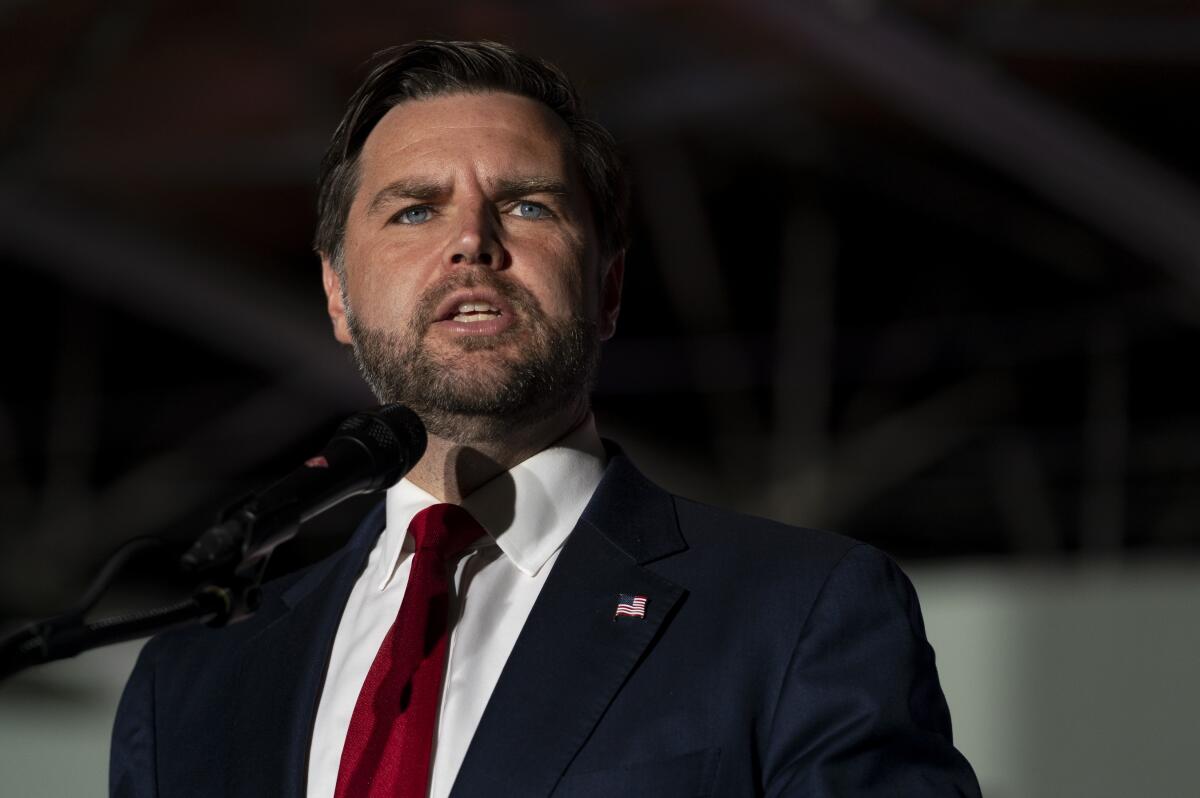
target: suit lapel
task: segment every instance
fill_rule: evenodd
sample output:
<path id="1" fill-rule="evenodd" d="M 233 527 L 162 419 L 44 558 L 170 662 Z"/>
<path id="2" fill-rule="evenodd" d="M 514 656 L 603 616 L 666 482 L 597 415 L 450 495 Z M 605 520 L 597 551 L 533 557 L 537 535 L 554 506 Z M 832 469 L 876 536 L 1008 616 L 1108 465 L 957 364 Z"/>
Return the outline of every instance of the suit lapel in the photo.
<path id="1" fill-rule="evenodd" d="M 348 547 L 314 568 L 283 592 L 271 609 L 276 615 L 244 648 L 237 685 L 241 699 L 234 708 L 233 747 L 229 757 L 230 794 L 253 796 L 274 795 L 303 797 L 306 788 L 307 764 L 313 723 L 333 641 L 348 596 L 384 523 L 383 504 L 365 518 Z"/>
<path id="2" fill-rule="evenodd" d="M 597 492 L 559 556 L 521 632 L 480 721 L 454 785 L 451 796 L 498 795 L 548 796 L 683 595 L 685 591 L 642 565 L 686 547 L 678 531 L 671 497 L 641 476 L 623 456 L 614 456 Z M 646 618 L 613 617 L 621 593 L 646 596 Z"/>

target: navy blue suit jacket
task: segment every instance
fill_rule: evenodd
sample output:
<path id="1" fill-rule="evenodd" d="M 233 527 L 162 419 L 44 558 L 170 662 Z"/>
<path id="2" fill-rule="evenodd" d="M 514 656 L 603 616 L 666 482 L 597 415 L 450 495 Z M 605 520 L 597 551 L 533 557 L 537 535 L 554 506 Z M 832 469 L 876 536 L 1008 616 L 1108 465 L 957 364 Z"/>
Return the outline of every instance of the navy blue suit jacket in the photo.
<path id="1" fill-rule="evenodd" d="M 456 798 L 480 796 L 654 796 L 808 796 L 812 798 L 978 796 L 978 787 L 968 762 L 952 747 L 949 718 L 912 586 L 895 564 L 875 549 L 834 534 L 794 528 L 697 504 L 668 494 L 644 478 L 624 456 L 617 454 L 543 587 L 486 708 L 452 790 Z M 221 629 L 195 628 L 160 636 L 147 644 L 128 683 L 115 724 L 110 779 L 116 796 L 303 796 L 312 726 L 330 651 L 345 601 L 385 520 L 380 506 L 339 553 L 317 565 L 268 585 L 261 610 L 252 619 Z M 613 616 L 620 593 L 647 596 L 645 619 Z"/>

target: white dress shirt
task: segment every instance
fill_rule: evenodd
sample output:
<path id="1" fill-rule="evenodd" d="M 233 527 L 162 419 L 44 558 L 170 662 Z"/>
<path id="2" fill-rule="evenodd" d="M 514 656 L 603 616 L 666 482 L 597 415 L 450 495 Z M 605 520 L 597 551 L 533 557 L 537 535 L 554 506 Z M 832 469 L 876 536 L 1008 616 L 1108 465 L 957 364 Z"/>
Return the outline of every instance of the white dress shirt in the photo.
<path id="1" fill-rule="evenodd" d="M 450 599 L 451 632 L 434 748 L 429 796 L 437 798 L 448 796 L 481 716 L 520 631 L 564 543 L 601 480 L 606 459 L 603 448 L 591 418 L 553 446 L 524 461 L 473 492 L 461 503 L 489 533 L 466 552 L 456 565 Z M 406 479 L 386 492 L 386 525 L 352 591 L 339 624 L 316 717 L 308 765 L 308 798 L 333 797 L 344 741 L 359 692 L 378 649 L 401 607 L 415 544 L 406 529 L 415 513 L 440 501 Z"/>

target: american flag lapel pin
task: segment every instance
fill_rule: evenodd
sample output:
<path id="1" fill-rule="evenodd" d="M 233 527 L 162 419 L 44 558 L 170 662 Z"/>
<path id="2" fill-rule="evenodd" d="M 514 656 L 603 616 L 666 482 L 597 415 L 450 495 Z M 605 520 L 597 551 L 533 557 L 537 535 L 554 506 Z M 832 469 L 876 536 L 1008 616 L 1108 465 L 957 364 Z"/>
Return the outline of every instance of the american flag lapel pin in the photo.
<path id="1" fill-rule="evenodd" d="M 621 616 L 644 619 L 647 602 L 647 596 L 621 593 L 623 594 L 618 594 L 618 601 L 613 618 L 614 621 Z"/>

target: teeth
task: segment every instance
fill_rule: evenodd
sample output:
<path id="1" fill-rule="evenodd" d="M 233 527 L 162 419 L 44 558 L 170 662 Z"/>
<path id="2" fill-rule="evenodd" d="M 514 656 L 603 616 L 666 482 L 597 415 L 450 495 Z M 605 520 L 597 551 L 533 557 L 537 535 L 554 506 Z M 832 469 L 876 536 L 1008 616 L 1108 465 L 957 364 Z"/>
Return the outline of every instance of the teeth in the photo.
<path id="1" fill-rule="evenodd" d="M 494 318 L 500 314 L 500 310 L 486 302 L 464 302 L 459 305 L 458 312 L 452 319 L 457 322 L 479 322 L 489 320 Z"/>
<path id="2" fill-rule="evenodd" d="M 463 314 L 475 312 L 486 312 L 498 314 L 499 310 L 490 304 L 481 302 L 467 302 L 460 304 L 458 310 L 459 314 Z"/>

